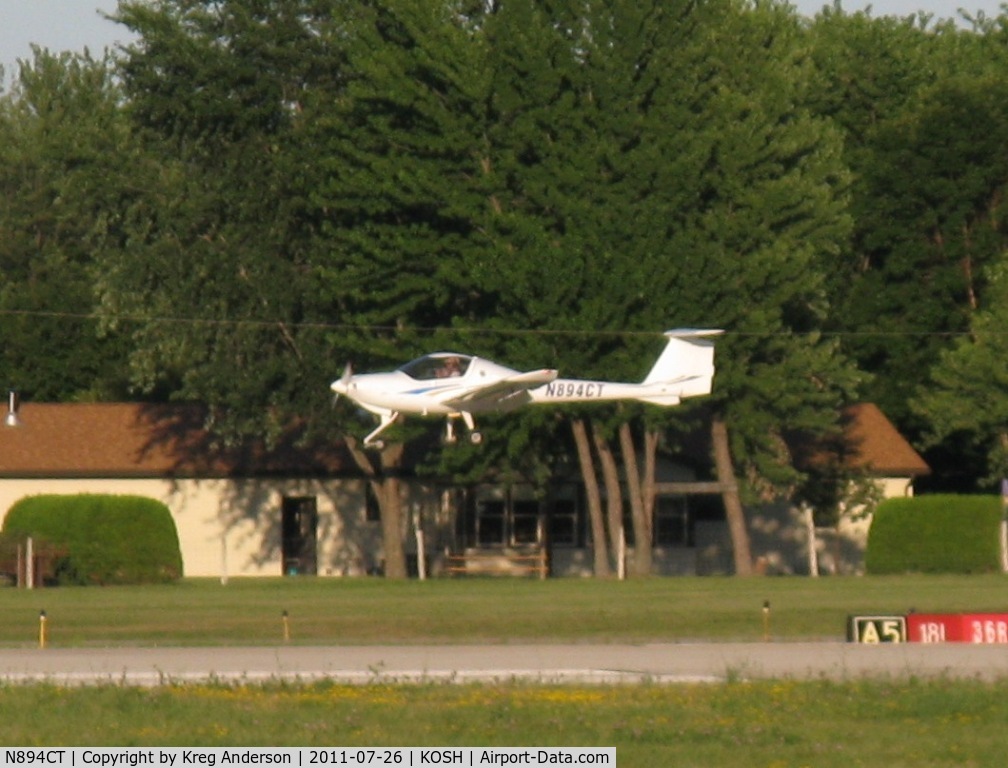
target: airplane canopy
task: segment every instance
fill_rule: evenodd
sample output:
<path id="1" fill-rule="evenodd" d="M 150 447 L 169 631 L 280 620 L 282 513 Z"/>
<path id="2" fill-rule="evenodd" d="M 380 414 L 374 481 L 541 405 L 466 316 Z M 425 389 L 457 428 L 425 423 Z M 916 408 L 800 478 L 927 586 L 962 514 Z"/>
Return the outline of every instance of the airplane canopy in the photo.
<path id="1" fill-rule="evenodd" d="M 472 360 L 471 356 L 454 353 L 446 352 L 426 355 L 403 365 L 398 370 L 417 380 L 427 380 L 461 376 L 465 374 Z"/>

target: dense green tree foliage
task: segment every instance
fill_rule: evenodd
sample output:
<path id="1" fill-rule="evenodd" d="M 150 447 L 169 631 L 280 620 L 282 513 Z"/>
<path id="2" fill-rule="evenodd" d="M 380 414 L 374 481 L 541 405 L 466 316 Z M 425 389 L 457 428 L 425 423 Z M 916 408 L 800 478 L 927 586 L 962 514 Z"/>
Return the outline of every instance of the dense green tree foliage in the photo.
<path id="1" fill-rule="evenodd" d="M 318 183 L 316 151 L 300 137 L 308 117 L 303 108 L 304 95 L 314 88 L 328 88 L 340 78 L 339 64 L 321 36 L 319 15 L 308 2 L 194 2 L 124 3 L 120 6 L 120 19 L 141 38 L 120 62 L 129 118 L 153 165 L 142 190 L 126 211 L 128 232 L 120 244 L 109 243 L 102 255 L 104 267 L 98 287 L 105 311 L 112 317 L 132 317 L 134 379 L 148 390 L 168 383 L 174 398 L 199 399 L 212 407 L 218 432 L 229 438 L 260 432 L 274 437 L 295 414 L 310 420 L 325 416 L 325 383 L 333 371 L 317 322 L 332 320 L 329 296 L 320 291 L 316 266 L 318 225 L 306 201 Z"/>
<path id="2" fill-rule="evenodd" d="M 825 11 L 810 29 L 818 77 L 808 100 L 817 113 L 828 116 L 845 129 L 845 160 L 852 171 L 851 210 L 855 225 L 850 247 L 833 274 L 830 291 L 834 308 L 830 327 L 842 334 L 844 349 L 873 377 L 861 394 L 877 403 L 918 446 L 940 415 L 909 407 L 918 385 L 955 336 L 970 327 L 970 317 L 984 302 L 987 268 L 1001 260 L 1005 251 L 1005 186 L 1008 176 L 1004 151 L 1006 120 L 1003 85 L 1006 64 L 1003 26 L 989 21 L 970 30 L 946 22 L 933 27 L 920 18 L 876 18 Z M 976 474 L 970 447 L 947 433 L 944 444 L 929 443 L 937 484 L 961 483 L 962 477 Z"/>
<path id="3" fill-rule="evenodd" d="M 101 334 L 94 313 L 95 248 L 105 230 L 121 216 L 121 204 L 129 185 L 124 172 L 132 158 L 128 126 L 109 62 L 36 50 L 33 59 L 22 67 L 10 93 L 0 100 L 0 305 L 4 344 L 0 344 L 0 367 L 6 384 L 19 388 L 26 397 L 42 400 L 106 399 L 122 398 L 130 391 L 124 374 L 127 351 L 122 340 L 114 334 Z"/>
<path id="4" fill-rule="evenodd" d="M 932 26 L 926 17 L 880 18 L 825 9 L 810 29 L 817 74 L 807 100 L 816 113 L 828 116 L 845 130 L 844 158 L 852 173 L 850 210 L 855 224 L 849 247 L 833 272 L 828 286 L 832 307 L 829 329 L 840 334 L 842 346 L 872 377 L 862 390 L 862 397 L 877 402 L 911 440 L 924 447 L 935 471 L 931 485 L 969 488 L 982 460 L 962 433 L 946 434 L 940 442 L 930 441 L 932 415 L 910 405 L 918 385 L 954 338 L 970 326 L 970 316 L 983 305 L 988 266 L 999 262 L 1004 251 L 1003 190 L 1006 176 L 1003 158 L 1004 117 L 999 90 L 1006 64 L 1003 25 L 991 20 L 976 20 L 972 29 L 946 22 Z"/>
<path id="5" fill-rule="evenodd" d="M 1001 478 L 1008 477 L 1008 400 L 1003 394 L 1008 383 L 1008 335 L 1005 331 L 1008 311 L 1008 264 L 1003 262 L 992 269 L 983 307 L 972 316 L 968 333 L 956 337 L 953 344 L 942 351 L 927 380 L 918 386 L 918 394 L 910 403 L 929 428 L 925 436 L 927 444 L 934 445 L 953 440 L 963 448 L 959 461 L 974 463 L 952 469 L 982 479 L 993 485 Z"/>

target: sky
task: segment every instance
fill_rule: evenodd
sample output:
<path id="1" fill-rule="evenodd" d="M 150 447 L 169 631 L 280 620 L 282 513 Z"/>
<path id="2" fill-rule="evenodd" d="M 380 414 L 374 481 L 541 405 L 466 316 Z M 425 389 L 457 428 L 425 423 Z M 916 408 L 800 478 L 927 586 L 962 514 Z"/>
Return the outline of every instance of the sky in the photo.
<path id="1" fill-rule="evenodd" d="M 0 0 L 0 63 L 10 75 L 17 60 L 31 58 L 31 43 L 36 43 L 54 52 L 69 50 L 81 52 L 87 46 L 94 56 L 99 57 L 104 49 L 130 40 L 124 27 L 102 19 L 99 11 L 112 14 L 118 5 L 117 0 Z M 842 7 L 849 12 L 862 10 L 870 4 L 873 16 L 891 15 L 906 16 L 922 10 L 938 18 L 954 18 L 959 7 L 972 13 L 981 9 L 989 16 L 997 16 L 1001 0 L 861 0 L 842 0 Z M 790 0 L 802 14 L 812 16 L 826 4 L 832 4 L 832 0 Z"/>

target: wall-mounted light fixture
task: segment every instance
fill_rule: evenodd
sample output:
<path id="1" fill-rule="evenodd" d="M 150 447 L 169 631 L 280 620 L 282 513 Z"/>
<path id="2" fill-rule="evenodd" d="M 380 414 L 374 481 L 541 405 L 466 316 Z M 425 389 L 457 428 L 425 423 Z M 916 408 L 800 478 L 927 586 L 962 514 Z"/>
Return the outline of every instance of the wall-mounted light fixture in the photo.
<path id="1" fill-rule="evenodd" d="M 21 421 L 18 414 L 20 404 L 19 397 L 19 393 L 15 390 L 11 389 L 8 393 L 8 411 L 4 422 L 6 427 L 17 427 L 21 425 Z"/>

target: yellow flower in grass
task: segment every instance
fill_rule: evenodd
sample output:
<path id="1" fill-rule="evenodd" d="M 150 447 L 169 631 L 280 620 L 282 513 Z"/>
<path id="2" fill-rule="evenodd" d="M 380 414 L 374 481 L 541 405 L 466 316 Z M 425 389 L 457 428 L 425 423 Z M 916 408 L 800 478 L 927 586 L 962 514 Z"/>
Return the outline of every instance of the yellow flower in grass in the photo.
<path id="1" fill-rule="evenodd" d="M 578 705 L 601 703 L 610 697 L 602 689 L 572 687 L 558 688 L 537 688 L 517 689 L 514 693 L 515 703 L 548 703 Z"/>
<path id="2" fill-rule="evenodd" d="M 405 699 L 399 687 L 384 685 L 355 685 L 279 687 L 264 685 L 227 685 L 199 684 L 177 687 L 173 689 L 177 696 L 226 701 L 237 703 L 261 704 L 266 705 L 273 702 L 286 704 L 293 703 L 329 703 L 337 701 L 355 701 L 378 704 L 402 704 Z"/>

